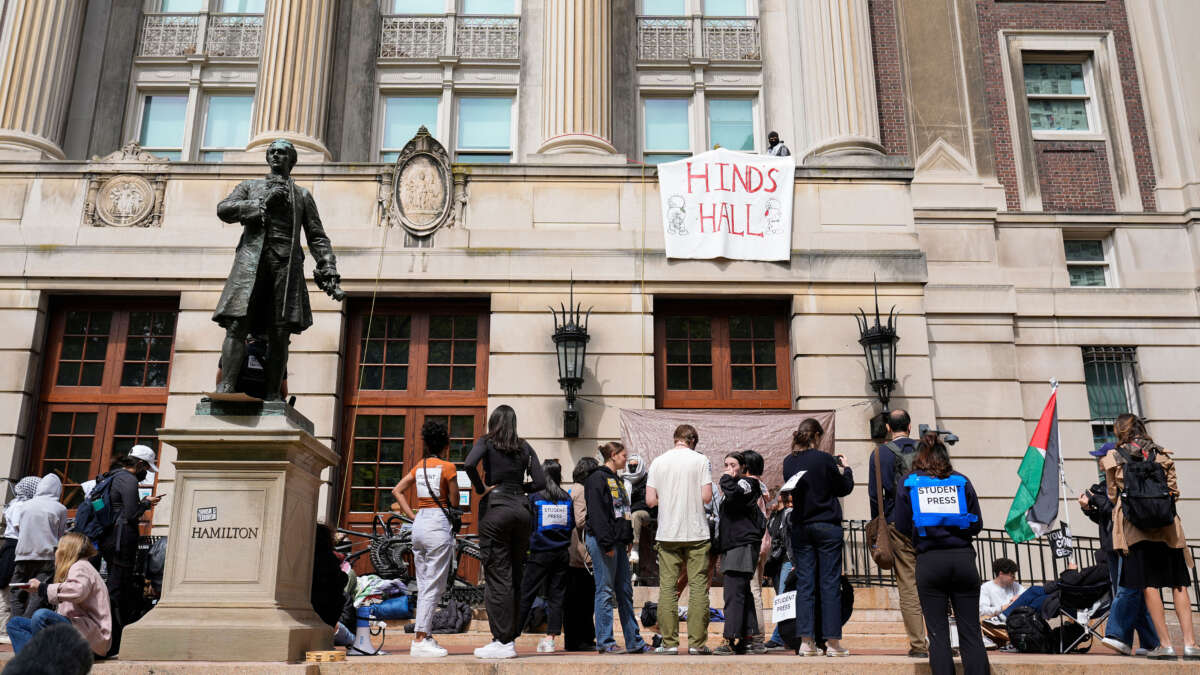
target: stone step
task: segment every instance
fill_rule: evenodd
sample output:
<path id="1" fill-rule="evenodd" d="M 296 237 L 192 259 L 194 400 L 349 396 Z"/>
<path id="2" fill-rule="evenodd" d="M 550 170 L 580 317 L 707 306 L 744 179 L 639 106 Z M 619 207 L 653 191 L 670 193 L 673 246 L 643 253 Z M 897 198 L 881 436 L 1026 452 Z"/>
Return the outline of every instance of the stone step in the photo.
<path id="1" fill-rule="evenodd" d="M 883 587 L 860 587 L 855 589 L 855 609 L 899 610 L 898 596 L 895 588 Z M 635 586 L 633 602 L 635 608 L 639 610 L 647 602 L 659 602 L 659 587 L 653 586 Z M 719 587 L 709 589 L 709 597 L 710 607 L 722 609 L 724 605 L 723 590 Z M 762 589 L 764 604 L 769 605 L 773 602 L 775 594 L 774 589 L 768 587 Z M 687 593 L 685 589 L 682 600 L 686 603 Z"/>

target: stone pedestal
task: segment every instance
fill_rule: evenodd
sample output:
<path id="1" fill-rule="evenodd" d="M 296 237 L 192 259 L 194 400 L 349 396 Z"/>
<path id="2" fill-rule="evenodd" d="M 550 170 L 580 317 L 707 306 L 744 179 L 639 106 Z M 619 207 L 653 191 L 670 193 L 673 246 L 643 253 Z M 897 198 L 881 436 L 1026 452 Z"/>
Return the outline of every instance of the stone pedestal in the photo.
<path id="1" fill-rule="evenodd" d="M 302 661 L 307 650 L 332 649 L 332 630 L 313 612 L 310 598 L 318 488 L 322 469 L 338 461 L 334 453 L 311 435 L 311 423 L 283 403 L 239 404 L 204 401 L 185 428 L 159 430 L 159 439 L 177 448 L 175 485 L 162 601 L 141 620 L 125 629 L 120 655 L 123 660 Z"/>

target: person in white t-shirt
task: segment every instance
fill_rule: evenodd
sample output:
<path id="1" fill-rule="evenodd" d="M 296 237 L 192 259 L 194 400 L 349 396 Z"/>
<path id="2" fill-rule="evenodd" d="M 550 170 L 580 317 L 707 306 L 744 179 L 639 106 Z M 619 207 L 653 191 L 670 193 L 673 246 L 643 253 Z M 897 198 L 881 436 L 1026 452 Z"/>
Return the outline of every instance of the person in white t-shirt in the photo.
<path id="1" fill-rule="evenodd" d="M 993 580 L 981 584 L 979 608 L 981 629 L 984 635 L 985 647 L 990 648 L 1005 645 L 1009 642 L 1003 612 L 1026 590 L 1016 579 L 1019 569 L 1016 562 L 1007 558 L 997 558 L 992 562 Z"/>
<path id="2" fill-rule="evenodd" d="M 658 624 L 663 640 L 660 653 L 677 653 L 679 645 L 676 583 L 682 571 L 686 569 L 689 584 L 688 633 L 691 654 L 711 654 L 706 644 L 709 612 L 707 577 L 710 543 L 709 527 L 703 507 L 712 501 L 713 491 L 711 464 L 707 458 L 695 450 L 698 443 L 698 434 L 693 426 L 685 424 L 677 427 L 674 433 L 674 448 L 656 458 L 650 466 L 646 489 L 646 504 L 659 509 L 657 533 L 660 595 L 658 610 Z"/>

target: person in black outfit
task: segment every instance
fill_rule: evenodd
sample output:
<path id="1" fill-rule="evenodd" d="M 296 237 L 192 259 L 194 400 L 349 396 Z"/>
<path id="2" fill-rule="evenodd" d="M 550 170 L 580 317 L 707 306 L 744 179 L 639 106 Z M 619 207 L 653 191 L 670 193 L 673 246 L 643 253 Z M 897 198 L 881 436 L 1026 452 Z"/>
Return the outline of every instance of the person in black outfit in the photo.
<path id="1" fill-rule="evenodd" d="M 118 654 L 124 626 L 137 620 L 143 592 L 135 584 L 133 579 L 138 540 L 140 520 L 144 512 L 163 499 L 161 495 L 146 499 L 139 499 L 139 483 L 146 478 L 150 470 L 157 472 L 156 455 L 152 449 L 144 445 L 135 445 L 127 456 L 117 460 L 119 467 L 111 471 L 113 478 L 111 489 L 112 509 L 115 514 L 113 526 L 101 536 L 98 547 L 100 555 L 107 567 L 107 584 L 112 622 L 112 637 L 108 657 Z"/>
<path id="2" fill-rule="evenodd" d="M 794 489 L 791 536 L 797 583 L 795 632 L 801 639 L 800 656 L 816 656 L 822 653 L 815 643 L 816 597 L 819 593 L 821 624 L 820 633 L 827 643 L 825 654 L 833 657 L 849 656 L 849 651 L 841 646 L 842 627 L 841 616 L 841 579 L 843 547 L 842 510 L 839 499 L 851 493 L 854 486 L 853 474 L 842 455 L 831 455 L 818 449 L 824 430 L 816 419 L 805 418 L 794 433 L 792 451 L 782 464 L 785 483 L 800 471 L 806 471 Z"/>
<path id="3" fill-rule="evenodd" d="M 565 606 L 574 608 L 587 607 L 587 603 L 595 603 L 595 584 L 593 576 L 589 568 L 592 564 L 586 548 L 586 503 L 584 486 L 587 479 L 600 465 L 594 457 L 584 457 L 577 462 L 572 474 L 574 485 L 571 492 L 574 520 L 569 549 L 570 566 L 568 570 Z M 567 651 L 592 651 L 596 650 L 594 612 L 576 610 L 564 614 L 564 646 Z"/>
<path id="4" fill-rule="evenodd" d="M 349 577 L 341 568 L 341 560 L 336 556 L 333 534 L 328 525 L 317 523 L 315 533 L 314 560 L 310 596 L 310 601 L 314 610 L 324 623 L 335 629 L 343 611 L 346 599 L 345 592 Z"/>
<path id="5" fill-rule="evenodd" d="M 463 465 L 476 492 L 481 496 L 479 529 L 481 553 L 485 576 L 485 601 L 493 642 L 474 651 L 478 658 L 513 658 L 517 655 L 513 643 L 522 628 L 518 623 L 523 567 L 532 529 L 532 513 L 527 494 L 543 490 L 546 486 L 542 467 L 533 449 L 518 435 L 515 411 L 510 406 L 500 405 L 489 416 L 487 434 L 476 441 Z M 526 473 L 532 478 L 529 485 L 524 484 Z M 478 469 L 481 462 L 485 476 L 481 477 Z"/>
<path id="6" fill-rule="evenodd" d="M 929 662 L 933 675 L 953 675 L 955 667 L 951 650 L 947 606 L 952 606 L 956 618 L 964 675 L 984 675 L 990 668 L 979 623 L 980 580 L 972 539 L 982 530 L 982 519 L 977 494 L 970 480 L 953 469 L 946 446 L 934 436 L 922 439 L 910 476 L 929 477 L 943 481 L 956 477 L 965 481 L 957 495 L 966 502 L 966 513 L 975 517 L 965 528 L 950 524 L 921 527 L 914 523 L 914 507 L 911 500 L 911 489 L 905 488 L 896 493 L 895 513 L 897 531 L 913 540 L 917 556 L 916 572 L 918 593 L 929 637 Z"/>
<path id="7" fill-rule="evenodd" d="M 722 496 L 719 508 L 718 549 L 722 555 L 721 570 L 724 575 L 723 581 L 725 622 L 723 633 L 726 642 L 712 652 L 717 655 L 729 655 L 746 652 L 752 637 L 760 631 L 750 582 L 756 571 L 759 553 L 765 529 L 765 518 L 758 506 L 758 501 L 762 494 L 760 481 L 746 474 L 744 453 L 734 452 L 726 455 L 720 485 Z"/>
<path id="8" fill-rule="evenodd" d="M 538 653 L 549 653 L 555 651 L 555 638 L 562 632 L 563 608 L 569 564 L 569 548 L 574 519 L 571 496 L 561 486 L 561 465 L 556 459 L 547 459 L 542 466 L 547 488 L 528 497 L 534 510 L 533 527 L 530 543 L 530 556 L 524 571 L 519 626 L 525 630 L 535 599 L 544 594 L 547 606 L 547 628 L 545 636 L 539 643 L 537 649 Z"/>

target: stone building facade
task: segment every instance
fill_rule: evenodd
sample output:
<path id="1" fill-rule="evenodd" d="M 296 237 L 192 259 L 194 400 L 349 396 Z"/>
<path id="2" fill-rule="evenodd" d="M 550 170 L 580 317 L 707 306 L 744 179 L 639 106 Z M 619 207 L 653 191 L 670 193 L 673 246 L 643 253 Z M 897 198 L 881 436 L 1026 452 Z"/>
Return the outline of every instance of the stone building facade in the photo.
<path id="1" fill-rule="evenodd" d="M 201 394 L 212 389 L 222 331 L 210 319 L 241 229 L 218 221 L 214 206 L 241 180 L 263 174 L 262 148 L 276 137 L 290 138 L 301 151 L 295 178 L 317 199 L 350 298 L 341 305 L 312 290 L 315 325 L 293 341 L 287 388 L 344 465 L 327 473 L 321 512 L 330 520 L 361 523 L 386 506 L 386 491 L 417 456 L 420 422 L 438 417 L 450 423 L 455 458 L 501 402 L 516 407 L 522 433 L 541 454 L 571 465 L 617 434 L 620 408 L 686 407 L 836 410 L 837 446 L 866 482 L 870 419 L 880 408 L 868 384 L 854 316 L 859 307 L 897 307 L 900 342 L 893 406 L 909 408 L 915 421 L 956 431 L 955 464 L 979 486 L 987 526 L 1000 527 L 1017 484 L 1016 467 L 1056 376 L 1069 485 L 1078 492 L 1095 478 L 1091 449 L 1119 411 L 1137 411 L 1163 445 L 1177 449 L 1186 521 L 1200 517 L 1192 439 L 1200 432 L 1200 84 L 1189 39 L 1200 27 L 1200 5 L 1186 0 L 424 0 L 8 0 L 0 35 L 0 463 L 8 477 L 62 469 L 69 487 L 102 470 L 122 449 L 187 420 Z M 777 130 L 797 158 L 789 263 L 666 259 L 654 163 L 721 146 L 765 153 L 767 130 Z M 423 124 L 454 161 L 445 218 L 432 232 L 393 217 L 394 159 Z M 565 438 L 549 307 L 566 301 L 573 276 L 575 300 L 592 309 L 579 438 Z M 163 446 L 155 532 L 167 529 L 173 449 Z M 846 500 L 848 517 L 866 517 L 865 485 Z"/>

